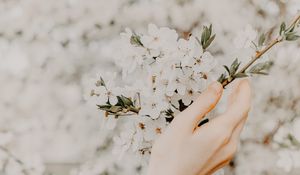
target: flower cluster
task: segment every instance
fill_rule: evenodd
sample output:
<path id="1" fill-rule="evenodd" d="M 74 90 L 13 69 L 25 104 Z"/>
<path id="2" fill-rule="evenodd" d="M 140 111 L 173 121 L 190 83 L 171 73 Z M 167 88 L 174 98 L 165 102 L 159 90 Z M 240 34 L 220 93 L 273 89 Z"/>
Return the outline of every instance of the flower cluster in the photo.
<path id="1" fill-rule="evenodd" d="M 116 79 L 106 86 L 119 87 L 121 61 L 114 61 L 120 51 L 118 34 L 126 25 L 141 34 L 150 22 L 175 29 L 180 36 L 186 38 L 192 33 L 199 37 L 200 26 L 208 22 L 214 24 L 214 30 L 217 34 L 217 41 L 209 50 L 221 65 L 231 63 L 237 55 L 241 63 L 246 63 L 256 48 L 251 42 L 260 35 L 254 32 L 266 32 L 264 45 L 268 43 L 271 34 L 277 35 L 278 28 L 272 27 L 291 17 L 300 9 L 300 0 L 280 0 L 275 1 L 265 0 L 256 1 L 248 0 L 212 0 L 208 1 L 186 0 L 91 0 L 87 1 L 69 0 L 57 0 L 49 1 L 29 0 L 0 1 L 1 12 L 0 45 L 1 62 L 0 69 L 0 129 L 0 160 L 1 173 L 6 175 L 25 174 L 35 175 L 50 174 L 68 174 L 72 168 L 73 175 L 94 175 L 105 174 L 110 175 L 119 174 L 123 175 L 142 174 L 141 161 L 128 153 L 123 157 L 129 157 L 118 162 L 118 156 L 111 155 L 113 144 L 112 137 L 118 134 L 131 136 L 134 130 L 126 132 L 126 128 L 132 128 L 136 126 L 128 124 L 129 120 L 138 119 L 131 116 L 128 120 L 126 116 L 115 119 L 114 114 L 104 118 L 105 125 L 115 130 L 103 130 L 101 126 L 102 113 L 95 109 L 95 104 L 100 104 L 99 99 L 93 98 L 99 102 L 83 100 L 82 93 L 91 90 L 87 81 L 95 72 L 108 70 L 118 74 L 102 75 L 105 81 Z M 299 70 L 299 45 L 287 44 L 273 50 L 262 60 L 271 59 L 274 63 L 269 76 L 255 79 L 252 84 L 254 94 L 252 111 L 243 132 L 242 145 L 227 174 L 247 175 L 258 174 L 282 175 L 283 174 L 298 175 L 299 149 L 289 138 L 297 138 L 294 128 L 300 115 Z M 126 76 L 129 86 L 133 79 L 144 81 L 135 77 Z M 272 28 L 270 31 L 262 31 L 263 28 Z M 116 137 L 116 143 L 122 143 L 117 140 L 122 137 Z M 278 167 L 282 168 L 290 173 L 281 171 Z M 121 92 L 126 97 L 132 95 Z M 91 107 L 85 104 L 91 102 Z"/>
<path id="2" fill-rule="evenodd" d="M 150 23 L 147 34 L 138 34 L 126 28 L 126 32 L 121 34 L 121 39 L 115 48 L 119 51 L 112 57 L 121 70 L 121 80 L 116 81 L 116 77 L 112 73 L 106 72 L 107 76 L 99 76 L 95 83 L 95 88 L 92 89 L 90 94 L 97 102 L 99 109 L 104 111 L 107 118 L 111 115 L 114 116 L 114 121 L 120 117 L 129 116 L 133 116 L 134 120 L 128 120 L 126 127 L 119 137 L 114 139 L 118 147 L 117 152 L 121 155 L 132 147 L 133 152 L 139 151 L 143 155 L 146 153 L 151 153 L 151 145 L 155 139 L 164 129 L 173 118 L 180 112 L 189 106 L 205 87 L 209 81 L 216 79 L 214 69 L 217 65 L 217 61 L 207 49 L 215 38 L 215 36 L 212 32 L 212 25 L 203 27 L 201 38 L 189 35 L 188 39 L 179 38 L 176 31 L 165 27 L 160 28 Z M 255 55 L 240 69 L 241 62 L 236 58 L 230 67 L 224 65 L 226 72 L 221 75 L 218 80 L 224 87 L 236 79 L 255 74 L 261 74 L 265 75 L 272 65 L 272 62 L 263 62 L 253 65 L 258 59 L 275 45 L 283 41 L 293 41 L 298 39 L 299 37 L 295 31 L 299 24 L 300 16 L 297 16 L 293 22 L 288 26 L 284 23 L 281 24 L 278 37 L 274 40 L 266 41 L 266 34 L 262 34 L 258 39 L 257 43 L 254 41 L 258 33 L 248 26 L 245 32 L 246 36 L 236 40 L 244 48 L 250 47 L 251 43 L 255 50 Z M 114 84 L 118 82 L 119 85 Z"/>
<path id="3" fill-rule="evenodd" d="M 155 24 L 150 24 L 148 28 L 148 33 L 142 34 L 138 34 L 128 29 L 122 34 L 114 55 L 114 60 L 121 70 L 121 78 L 116 85 L 116 78 L 113 73 L 106 73 L 101 75 L 96 81 L 90 95 L 97 102 L 99 109 L 104 110 L 106 114 L 107 118 L 114 118 L 109 120 L 115 120 L 122 117 L 130 117 L 123 132 L 113 140 L 119 146 L 119 150 L 123 153 L 130 149 L 134 151 L 138 151 L 143 154 L 150 153 L 152 144 L 156 137 L 163 132 L 164 129 L 177 113 L 188 107 L 201 92 L 211 80 L 216 79 L 214 69 L 217 64 L 216 60 L 207 49 L 216 36 L 212 34 L 212 26 L 204 27 L 202 36 L 199 38 L 192 35 L 187 39 L 179 38 L 176 31 L 165 27 L 159 28 Z"/>

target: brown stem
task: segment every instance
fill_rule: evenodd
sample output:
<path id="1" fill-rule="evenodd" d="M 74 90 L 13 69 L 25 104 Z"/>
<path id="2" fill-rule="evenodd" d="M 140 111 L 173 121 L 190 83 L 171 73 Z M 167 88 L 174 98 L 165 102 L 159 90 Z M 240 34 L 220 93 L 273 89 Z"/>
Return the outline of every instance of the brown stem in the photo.
<path id="1" fill-rule="evenodd" d="M 283 41 L 283 37 L 282 36 L 278 36 L 278 37 L 269 43 L 265 48 L 261 50 L 256 52 L 256 53 L 252 58 L 237 74 L 241 73 L 245 73 L 245 71 L 263 55 L 268 51 L 274 46 L 279 43 Z M 235 80 L 235 77 L 228 77 L 230 78 L 226 78 L 222 83 L 222 84 L 224 88 L 233 81 Z M 300 19 L 300 15 L 298 15 L 291 23 L 288 28 L 288 29 L 291 28 L 297 24 L 297 23 Z"/>

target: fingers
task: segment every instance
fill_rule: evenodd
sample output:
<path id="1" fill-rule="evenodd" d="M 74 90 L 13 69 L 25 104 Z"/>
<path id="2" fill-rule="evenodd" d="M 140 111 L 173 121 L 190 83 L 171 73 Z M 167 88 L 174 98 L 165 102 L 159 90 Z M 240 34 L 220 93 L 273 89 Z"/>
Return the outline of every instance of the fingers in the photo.
<path id="1" fill-rule="evenodd" d="M 229 105 L 225 113 L 216 119 L 217 122 L 217 120 L 233 130 L 240 122 L 241 121 L 246 118 L 250 109 L 251 101 L 251 90 L 249 80 L 245 79 L 246 80 L 241 80 L 237 86 L 236 90 L 233 91 L 230 98 L 229 99 Z"/>
<path id="2" fill-rule="evenodd" d="M 248 80 L 243 80 L 238 83 L 236 89 L 232 93 L 229 99 L 229 103 L 230 103 L 226 112 L 220 116 L 214 119 L 202 126 L 194 133 L 196 138 L 200 142 L 205 134 L 210 143 L 211 142 L 215 143 L 212 149 L 217 150 L 222 145 L 226 145 L 231 139 L 233 133 L 240 123 L 247 118 L 247 114 L 250 108 L 250 96 L 251 98 L 250 86 Z M 242 127 L 244 123 L 243 122 L 239 129 L 241 131 Z"/>
<path id="3" fill-rule="evenodd" d="M 214 108 L 220 99 L 221 95 L 222 95 L 223 89 L 222 85 L 218 82 L 215 82 L 210 85 L 209 86 L 192 104 L 175 118 L 181 125 L 186 124 L 186 125 L 190 130 L 194 130 L 194 129 L 198 124 L 203 117 Z"/>
<path id="4" fill-rule="evenodd" d="M 208 163 L 202 170 L 202 174 L 211 174 L 221 168 L 227 165 L 233 158 L 235 154 L 237 149 L 235 144 L 232 142 L 227 145 L 223 147 L 218 152 L 214 154 Z"/>

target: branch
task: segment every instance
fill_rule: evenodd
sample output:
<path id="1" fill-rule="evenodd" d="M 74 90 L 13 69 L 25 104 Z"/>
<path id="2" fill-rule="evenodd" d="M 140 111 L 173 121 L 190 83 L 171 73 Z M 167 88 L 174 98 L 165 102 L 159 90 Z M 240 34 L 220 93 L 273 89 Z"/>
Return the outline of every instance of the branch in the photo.
<path id="1" fill-rule="evenodd" d="M 248 68 L 252 65 L 259 59 L 268 51 L 274 46 L 283 41 L 284 41 L 284 37 L 280 35 L 279 36 L 268 44 L 265 48 L 261 50 L 256 52 L 256 53 L 248 63 L 236 73 L 239 74 L 245 73 Z M 221 81 L 221 84 L 223 85 L 224 89 L 225 87 L 236 79 L 236 77 L 229 77 Z M 298 23 L 300 19 L 300 15 L 298 15 L 291 23 L 287 29 L 291 29 L 295 27 Z"/>

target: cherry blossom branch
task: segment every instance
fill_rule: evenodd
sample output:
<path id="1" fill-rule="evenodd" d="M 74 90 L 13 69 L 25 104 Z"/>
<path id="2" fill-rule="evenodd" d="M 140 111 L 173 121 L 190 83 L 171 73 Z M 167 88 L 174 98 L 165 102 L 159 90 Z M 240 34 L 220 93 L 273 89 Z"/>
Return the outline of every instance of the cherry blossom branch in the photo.
<path id="1" fill-rule="evenodd" d="M 295 17 L 295 18 L 288 27 L 289 28 L 285 28 L 285 24 L 284 23 L 281 25 L 280 34 L 277 38 L 272 41 L 265 47 L 261 50 L 257 51 L 256 53 L 248 63 L 236 73 L 233 74 L 235 75 L 229 75 L 229 77 L 224 77 L 224 73 L 220 78 L 219 81 L 223 86 L 224 88 L 229 84 L 235 80 L 237 78 L 238 78 L 246 76 L 246 71 L 259 59 L 267 52 L 273 47 L 279 43 L 280 43 L 286 40 L 291 41 L 293 41 L 299 38 L 299 36 L 294 34 L 294 29 L 299 23 L 300 19 L 300 15 L 299 15 Z M 237 69 L 240 63 L 236 62 L 237 66 L 236 64 Z"/>

